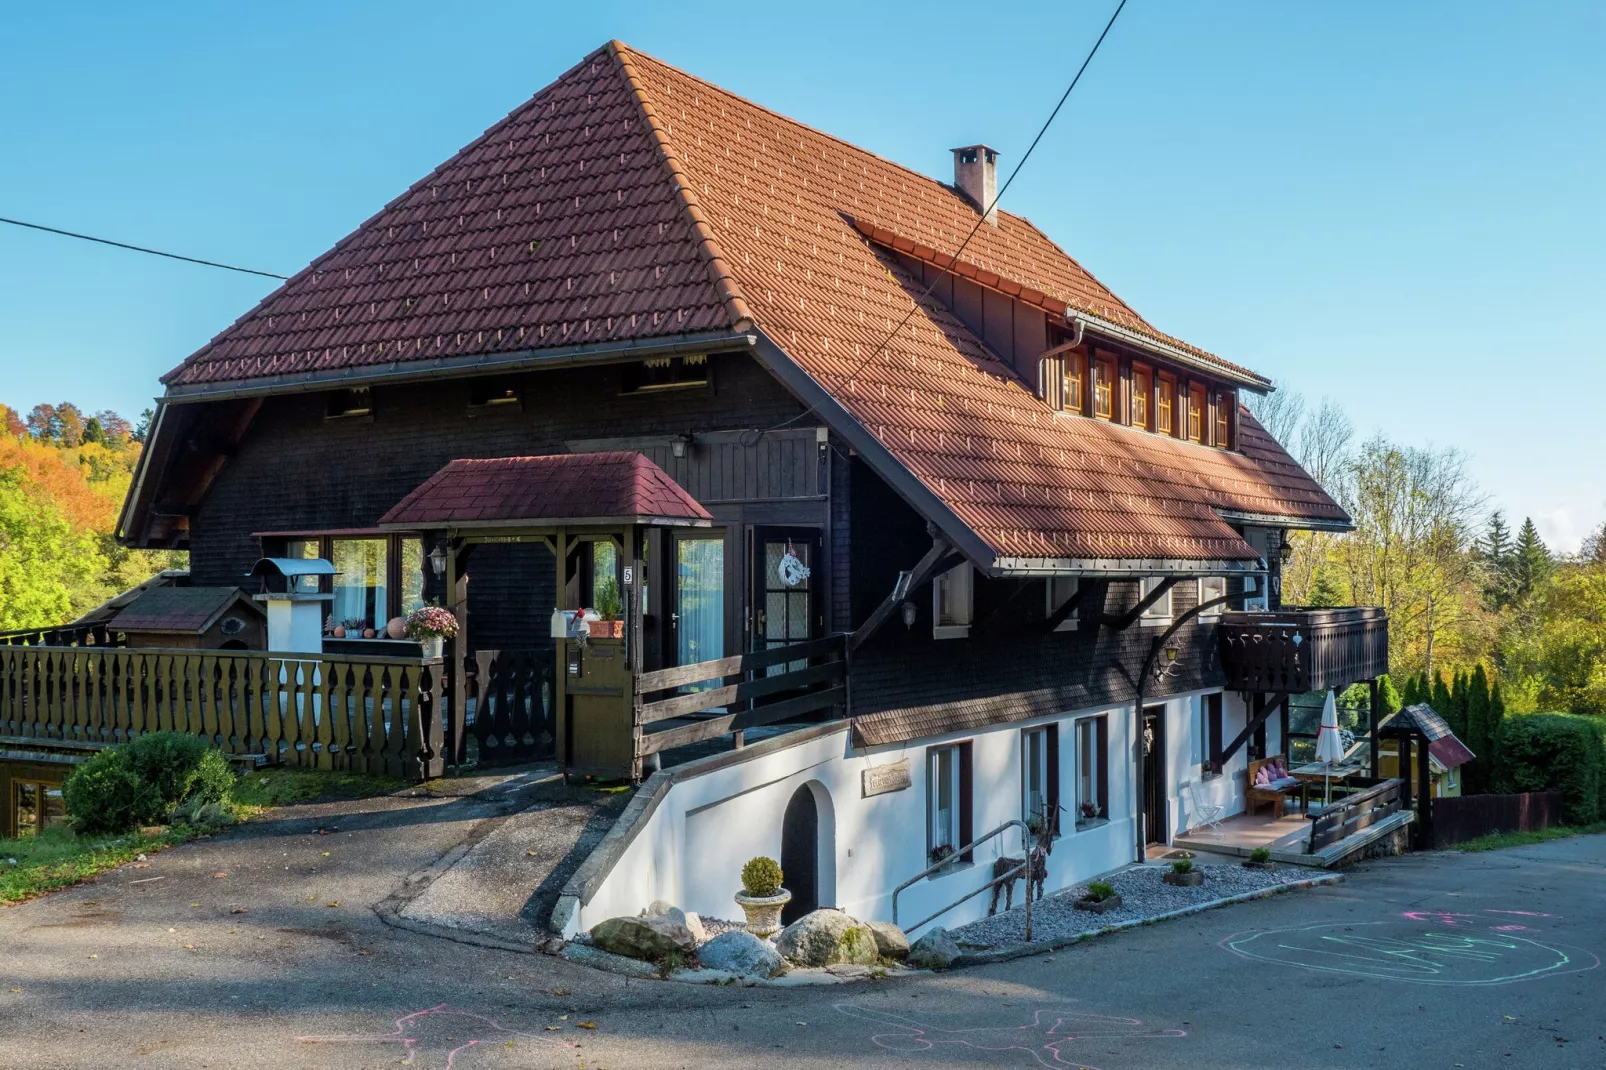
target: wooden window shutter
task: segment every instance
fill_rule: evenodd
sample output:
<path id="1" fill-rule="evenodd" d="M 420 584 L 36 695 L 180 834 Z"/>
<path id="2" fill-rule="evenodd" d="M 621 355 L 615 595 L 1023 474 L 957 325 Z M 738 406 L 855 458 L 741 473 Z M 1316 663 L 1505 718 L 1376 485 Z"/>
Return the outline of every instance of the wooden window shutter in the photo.
<path id="1" fill-rule="evenodd" d="M 1059 827 L 1060 785 L 1060 751 L 1057 725 L 1048 725 L 1045 730 L 1047 777 L 1046 787 L 1047 809 L 1047 826 L 1057 831 Z"/>
<path id="2" fill-rule="evenodd" d="M 1110 818 L 1109 797 L 1109 748 L 1108 717 L 1100 717 L 1097 721 L 1096 737 L 1098 780 L 1098 803 L 1102 816 Z"/>
<path id="3" fill-rule="evenodd" d="M 973 794 L 972 745 L 969 741 L 957 745 L 957 756 L 959 764 L 959 847 L 968 844 L 974 839 L 973 826 Z M 965 852 L 964 861 L 971 861 L 970 853 Z"/>
<path id="4" fill-rule="evenodd" d="M 1211 767 L 1219 771 L 1221 764 L 1221 753 L 1223 737 L 1223 712 L 1222 695 L 1217 693 L 1206 697 L 1208 751 Z"/>

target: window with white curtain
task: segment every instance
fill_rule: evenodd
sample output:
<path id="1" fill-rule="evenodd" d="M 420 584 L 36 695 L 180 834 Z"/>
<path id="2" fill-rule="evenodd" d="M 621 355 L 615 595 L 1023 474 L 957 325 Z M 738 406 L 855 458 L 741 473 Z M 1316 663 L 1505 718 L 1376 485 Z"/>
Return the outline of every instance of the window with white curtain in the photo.
<path id="1" fill-rule="evenodd" d="M 939 639 L 968 637 L 973 613 L 973 568 L 967 561 L 938 576 L 933 580 L 933 637 Z"/>

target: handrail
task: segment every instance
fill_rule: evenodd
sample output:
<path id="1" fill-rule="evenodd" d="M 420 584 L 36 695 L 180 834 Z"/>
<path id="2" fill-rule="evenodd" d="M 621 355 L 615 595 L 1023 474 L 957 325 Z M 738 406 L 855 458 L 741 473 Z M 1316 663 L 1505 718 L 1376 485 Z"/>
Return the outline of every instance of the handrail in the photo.
<path id="1" fill-rule="evenodd" d="M 1031 874 L 1030 870 L 1032 859 L 1031 830 L 1024 820 L 1011 819 L 956 851 L 952 858 L 958 858 L 972 853 L 977 846 L 1013 827 L 1019 827 L 1022 834 L 1024 860 L 1021 865 L 1002 875 L 996 876 L 979 888 L 958 899 L 918 922 L 907 927 L 908 932 L 919 928 L 964 902 L 1004 882 L 1016 879 L 1023 870 L 1026 874 L 1025 891 L 1025 940 L 1030 943 L 1032 937 Z M 934 864 L 895 888 L 892 897 L 893 924 L 898 925 L 898 897 L 901 892 L 951 863 L 947 859 Z"/>

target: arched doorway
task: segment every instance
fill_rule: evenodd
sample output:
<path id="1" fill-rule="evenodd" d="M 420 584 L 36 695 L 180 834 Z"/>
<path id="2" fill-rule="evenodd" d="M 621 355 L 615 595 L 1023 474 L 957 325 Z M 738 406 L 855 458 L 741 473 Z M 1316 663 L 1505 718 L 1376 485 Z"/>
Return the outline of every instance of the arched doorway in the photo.
<path id="1" fill-rule="evenodd" d="M 784 883 L 793 896 L 782 912 L 782 922 L 787 925 L 819 907 L 819 816 L 814 794 L 809 784 L 799 786 L 790 798 L 783 816 L 780 863 L 784 874 Z"/>

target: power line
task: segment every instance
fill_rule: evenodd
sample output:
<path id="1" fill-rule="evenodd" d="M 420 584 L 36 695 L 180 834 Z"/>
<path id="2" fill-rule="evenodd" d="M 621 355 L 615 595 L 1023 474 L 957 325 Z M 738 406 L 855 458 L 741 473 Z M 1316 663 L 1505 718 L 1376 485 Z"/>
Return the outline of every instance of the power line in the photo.
<path id="1" fill-rule="evenodd" d="M 115 247 L 195 264 L 286 281 L 287 276 L 167 252 L 74 232 L 8 218 L 0 217 L 0 222 L 21 227 Z"/>
<path id="2" fill-rule="evenodd" d="M 950 257 L 948 263 L 924 288 L 920 296 L 896 326 L 889 330 L 881 342 L 848 373 L 846 377 L 849 381 L 865 368 L 891 341 L 920 309 L 925 298 L 929 297 L 942 275 L 950 273 L 970 241 L 974 238 L 1025 165 L 1072 93 L 1124 8 L 1127 0 L 1121 0 L 1064 92 L 1028 147 L 992 200 L 981 212 L 974 226 Z M 809 409 L 796 416 L 775 426 L 758 431 L 758 435 L 783 428 L 805 417 Z"/>

